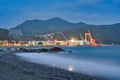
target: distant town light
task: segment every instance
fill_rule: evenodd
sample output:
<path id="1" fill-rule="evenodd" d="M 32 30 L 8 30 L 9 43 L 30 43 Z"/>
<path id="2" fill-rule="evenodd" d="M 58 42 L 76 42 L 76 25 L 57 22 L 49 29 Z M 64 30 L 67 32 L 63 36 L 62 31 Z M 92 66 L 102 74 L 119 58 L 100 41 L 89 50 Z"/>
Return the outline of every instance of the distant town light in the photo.
<path id="1" fill-rule="evenodd" d="M 71 42 L 75 42 L 75 39 L 73 38 L 72 37 Z"/>
<path id="2" fill-rule="evenodd" d="M 54 40 L 55 42 L 59 40 L 57 39 L 56 37 Z"/>

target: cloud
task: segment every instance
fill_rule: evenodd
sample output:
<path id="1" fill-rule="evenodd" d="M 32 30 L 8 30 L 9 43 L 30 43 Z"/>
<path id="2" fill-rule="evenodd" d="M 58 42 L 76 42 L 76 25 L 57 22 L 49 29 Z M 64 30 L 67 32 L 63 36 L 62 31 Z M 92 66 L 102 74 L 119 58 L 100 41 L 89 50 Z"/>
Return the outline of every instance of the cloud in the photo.
<path id="1" fill-rule="evenodd" d="M 96 4 L 98 4 L 103 0 L 78 0 L 78 2 L 80 5 L 89 6 Z"/>
<path id="2" fill-rule="evenodd" d="M 48 6 L 42 10 L 40 11 L 36 11 L 32 10 L 34 11 L 29 13 L 31 13 L 30 15 L 28 14 L 25 15 L 24 18 L 25 16 L 24 20 L 27 19 L 48 19 L 54 17 L 60 17 L 66 20 L 73 22 L 77 22 L 81 21 L 94 24 L 103 24 L 114 23 L 119 20 L 115 17 L 116 16 L 112 17 L 113 14 L 107 13 L 112 10 L 111 6 L 108 6 L 111 4 L 109 4 L 105 6 L 101 7 L 102 3 L 105 0 L 76 0 L 72 2 L 68 1 L 64 2 L 57 2 L 53 4 Z M 115 0 L 111 0 L 110 2 L 113 1 Z M 112 5 L 113 9 L 115 8 Z M 87 5 L 87 9 L 86 7 Z M 116 0 L 117 1 L 119 0 Z"/>
<path id="3" fill-rule="evenodd" d="M 74 8 L 76 5 L 74 2 L 64 2 L 62 3 L 56 3 L 50 6 L 48 9 L 57 10 L 66 10 Z"/>
<path id="4" fill-rule="evenodd" d="M 113 2 L 120 3 L 120 0 L 112 0 Z"/>
<path id="5" fill-rule="evenodd" d="M 47 19 L 55 17 L 60 17 L 66 20 L 74 22 L 78 22 L 81 21 L 89 23 L 98 23 L 96 24 L 103 23 L 109 23 L 116 22 L 120 21 L 120 13 L 119 8 L 120 0 L 52 0 L 55 2 L 46 2 L 42 3 L 42 1 L 40 4 L 37 2 L 33 0 L 30 3 L 29 0 L 23 0 L 19 2 L 17 0 L 15 0 L 18 3 L 12 2 L 10 4 L 5 6 L 2 2 L 11 1 L 11 0 L 0 0 L 0 15 L 1 19 L 0 20 L 0 24 L 1 26 L 5 26 L 10 27 L 15 26 L 22 22 L 26 20 L 35 19 Z M 12 0 L 13 2 L 14 0 Z M 39 1 L 41 0 L 37 0 Z M 8 2 L 6 3 L 8 4 Z M 23 2 L 24 1 L 26 2 Z"/>

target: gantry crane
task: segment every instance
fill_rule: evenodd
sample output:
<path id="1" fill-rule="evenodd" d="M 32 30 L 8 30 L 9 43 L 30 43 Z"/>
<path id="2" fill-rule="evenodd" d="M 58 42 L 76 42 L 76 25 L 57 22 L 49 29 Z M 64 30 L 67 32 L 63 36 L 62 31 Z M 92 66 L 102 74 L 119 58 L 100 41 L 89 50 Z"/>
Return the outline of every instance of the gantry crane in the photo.
<path id="1" fill-rule="evenodd" d="M 89 32 L 85 33 L 85 41 L 89 41 L 90 42 L 90 46 L 97 46 L 97 44 L 95 40 L 95 38 L 94 40 L 90 32 L 88 31 Z"/>

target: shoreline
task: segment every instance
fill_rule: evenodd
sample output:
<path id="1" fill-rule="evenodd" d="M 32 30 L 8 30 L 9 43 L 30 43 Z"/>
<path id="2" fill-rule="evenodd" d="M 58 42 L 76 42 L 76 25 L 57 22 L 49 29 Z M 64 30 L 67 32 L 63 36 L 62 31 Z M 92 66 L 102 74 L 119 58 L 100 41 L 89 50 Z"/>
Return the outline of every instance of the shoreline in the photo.
<path id="1" fill-rule="evenodd" d="M 57 68 L 50 67 L 45 65 L 32 63 L 24 60 L 21 60 L 20 57 L 16 56 L 14 52 L 6 52 L 4 53 L 0 53 L 0 64 L 6 64 L 14 71 L 18 71 L 18 75 L 20 73 L 31 77 L 33 78 L 37 78 L 35 79 L 30 79 L 33 80 L 108 80 L 104 78 L 101 78 L 94 76 L 89 75 L 81 74 L 74 72 L 72 72 L 65 70 Z M 23 77 L 18 77 L 18 79 L 21 78 Z M 28 80 L 30 80 L 29 78 Z"/>
<path id="2" fill-rule="evenodd" d="M 85 45 L 81 46 L 0 46 L 2 48 L 30 48 L 43 47 L 92 47 L 94 46 L 88 46 Z M 116 45 L 109 45 L 111 44 L 107 45 L 97 46 L 94 47 L 100 47 L 111 46 L 120 46 L 120 44 Z"/>

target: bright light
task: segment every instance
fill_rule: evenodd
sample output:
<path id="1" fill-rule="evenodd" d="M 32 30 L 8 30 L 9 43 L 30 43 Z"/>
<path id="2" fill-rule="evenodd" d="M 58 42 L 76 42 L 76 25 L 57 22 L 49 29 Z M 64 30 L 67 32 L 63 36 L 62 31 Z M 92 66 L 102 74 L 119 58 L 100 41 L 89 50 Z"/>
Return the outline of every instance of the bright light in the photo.
<path id="1" fill-rule="evenodd" d="M 74 70 L 73 66 L 69 66 L 67 70 L 70 71 L 74 71 Z"/>
<path id="2" fill-rule="evenodd" d="M 72 37 L 70 40 L 70 42 L 74 43 L 75 42 L 78 40 L 76 37 Z"/>
<path id="3" fill-rule="evenodd" d="M 72 37 L 71 42 L 75 42 L 75 39 L 73 38 Z"/>
<path id="4" fill-rule="evenodd" d="M 59 39 L 54 39 L 55 42 L 59 41 L 57 40 Z"/>

